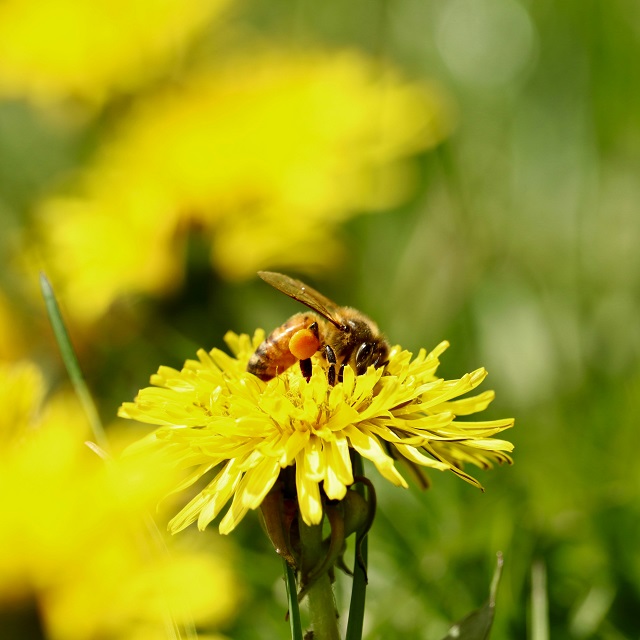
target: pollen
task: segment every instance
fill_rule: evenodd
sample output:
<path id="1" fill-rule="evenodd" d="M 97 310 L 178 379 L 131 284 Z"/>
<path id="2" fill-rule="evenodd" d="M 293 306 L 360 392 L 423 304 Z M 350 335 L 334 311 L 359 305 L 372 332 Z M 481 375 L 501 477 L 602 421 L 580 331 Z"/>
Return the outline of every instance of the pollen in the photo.
<path id="1" fill-rule="evenodd" d="M 301 329 L 292 336 L 289 343 L 289 350 L 294 356 L 300 360 L 304 360 L 309 358 L 314 355 L 320 346 L 320 340 L 311 329 Z"/>

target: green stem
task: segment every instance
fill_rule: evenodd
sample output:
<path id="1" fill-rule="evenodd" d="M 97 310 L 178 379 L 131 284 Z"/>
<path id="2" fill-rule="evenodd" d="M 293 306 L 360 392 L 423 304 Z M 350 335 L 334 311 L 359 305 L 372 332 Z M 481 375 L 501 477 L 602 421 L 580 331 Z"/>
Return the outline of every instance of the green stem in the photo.
<path id="1" fill-rule="evenodd" d="M 314 640 L 340 640 L 340 635 L 338 627 L 338 620 L 332 587 L 329 576 L 326 572 L 324 575 L 318 578 L 310 588 L 307 596 L 310 615 L 311 626 L 314 631 Z"/>
<path id="2" fill-rule="evenodd" d="M 346 640 L 360 640 L 362 637 L 364 617 L 367 577 L 359 563 L 355 561 L 352 592 L 350 603 Z M 368 540 L 366 535 L 360 544 L 361 556 L 364 562 L 367 563 L 368 549 Z"/>
<path id="3" fill-rule="evenodd" d="M 368 559 L 368 541 L 366 532 L 362 538 L 359 533 L 356 536 L 356 549 L 360 548 L 362 562 L 365 564 L 363 568 L 358 561 L 354 561 L 353 578 L 353 583 L 350 603 L 346 637 L 347 640 L 360 640 L 362 637 L 366 594 L 367 580 L 366 570 Z M 363 476 L 363 471 L 362 457 L 355 452 L 353 460 L 353 464 L 354 476 Z M 355 490 L 364 496 L 366 490 L 364 484 L 360 483 L 356 485 Z"/>
<path id="4" fill-rule="evenodd" d="M 301 640 L 303 639 L 299 607 L 297 595 L 297 589 L 294 571 L 284 558 L 282 559 L 289 609 L 289 617 L 291 636 L 291 640 Z"/>
<path id="5" fill-rule="evenodd" d="M 340 640 L 340 635 L 338 627 L 338 619 L 333 591 L 329 576 L 327 572 L 316 578 L 308 588 L 306 597 L 308 602 L 311 626 L 314 640 Z M 316 566 L 322 561 L 325 551 L 322 544 L 322 524 L 309 526 L 300 519 L 300 538 L 303 551 L 302 568 L 303 575 L 309 575 Z"/>

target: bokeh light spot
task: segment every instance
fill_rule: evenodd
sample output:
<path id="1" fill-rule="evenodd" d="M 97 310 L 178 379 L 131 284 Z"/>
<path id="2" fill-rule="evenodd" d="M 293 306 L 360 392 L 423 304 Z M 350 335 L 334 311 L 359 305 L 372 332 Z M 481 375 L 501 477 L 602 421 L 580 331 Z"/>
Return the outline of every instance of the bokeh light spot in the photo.
<path id="1" fill-rule="evenodd" d="M 518 77 L 527 67 L 534 58 L 536 41 L 534 27 L 530 17 L 524 7 L 514 0 L 453 0 L 443 9 L 436 32 L 436 43 L 441 56 L 452 74 L 460 81 L 469 85 L 492 87 L 504 85 Z"/>

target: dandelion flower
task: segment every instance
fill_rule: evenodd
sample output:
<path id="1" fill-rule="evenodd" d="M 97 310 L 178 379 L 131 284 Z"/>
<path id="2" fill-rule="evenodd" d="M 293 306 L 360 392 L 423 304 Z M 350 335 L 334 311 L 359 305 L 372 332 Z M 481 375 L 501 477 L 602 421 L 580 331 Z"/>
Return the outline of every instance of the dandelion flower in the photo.
<path id="1" fill-rule="evenodd" d="M 219 66 L 197 70 L 176 85 L 139 102 L 124 118 L 88 169 L 81 175 L 73 194 L 51 196 L 39 207 L 46 268 L 63 286 L 66 307 L 77 319 L 89 322 L 99 317 L 117 297 L 129 294 L 162 294 L 180 282 L 184 264 L 184 230 L 197 230 L 211 249 L 211 261 L 217 272 L 227 279 L 246 279 L 267 266 L 294 267 L 304 272 L 337 264 L 341 256 L 337 227 L 360 211 L 384 208 L 403 200 L 410 188 L 412 172 L 406 158 L 420 150 L 435 146 L 451 129 L 449 105 L 439 90 L 424 82 L 408 81 L 391 69 L 383 72 L 366 57 L 350 52 L 307 52 L 301 56 L 274 50 L 258 50 L 250 56 L 236 57 Z"/>
<path id="2" fill-rule="evenodd" d="M 203 2 L 196 0 L 94 0 L 90 2 L 78 2 L 74 0 L 5 0 L 0 5 L 0 93 L 11 96 L 26 95 L 36 102 L 45 103 L 71 98 L 77 98 L 99 104 L 116 92 L 131 90 L 179 57 L 180 50 L 201 32 L 226 3 L 222 0 Z"/>
<path id="3" fill-rule="evenodd" d="M 0 360 L 17 360 L 24 355 L 27 351 L 26 345 L 30 343 L 26 336 L 24 317 L 20 317 L 15 299 L 6 291 L 0 288 Z"/>
<path id="4" fill-rule="evenodd" d="M 477 388 L 487 375 L 482 368 L 451 381 L 436 377 L 439 357 L 449 344 L 444 341 L 429 353 L 421 349 L 416 357 L 397 346 L 391 349 L 388 365 L 356 376 L 350 367 L 345 368 L 343 381 L 331 387 L 321 361 L 314 358 L 311 380 L 308 384 L 295 366 L 265 383 L 246 371 L 247 362 L 265 335 L 258 330 L 253 337 L 228 333 L 225 338 L 233 357 L 218 349 L 198 351 L 198 360 L 188 360 L 181 371 L 162 366 L 151 379 L 153 386 L 141 390 L 133 403 L 122 404 L 119 415 L 161 427 L 133 447 L 133 452 L 156 452 L 177 468 L 190 470 L 178 489 L 186 488 L 215 468 L 216 476 L 170 521 L 170 530 L 175 533 L 195 521 L 202 530 L 232 501 L 220 523 L 220 532 L 229 534 L 249 510 L 259 507 L 285 468 L 294 466 L 299 511 L 306 525 L 320 524 L 323 517 L 323 496 L 330 500 L 341 500 L 354 480 L 350 451 L 354 450 L 373 463 L 381 475 L 396 486 L 408 486 L 395 463 L 404 462 L 411 467 L 449 470 L 476 486 L 481 486 L 461 468 L 466 462 L 486 469 L 496 462 L 510 462 L 511 443 L 492 437 L 514 424 L 512 419 L 477 422 L 457 419 L 484 410 L 495 395 L 490 391 L 466 398 L 459 397 Z"/>
<path id="5" fill-rule="evenodd" d="M 43 375 L 35 365 L 26 363 L 6 363 L 0 366 L 0 432 L 0 511 L 4 520 L 0 532 L 0 610 L 37 611 L 45 638 L 72 640 L 102 637 L 115 638 L 164 637 L 167 617 L 173 614 L 175 621 L 193 620 L 218 625 L 234 613 L 238 594 L 231 566 L 217 553 L 179 552 L 169 554 L 146 536 L 145 518 L 171 485 L 170 474 L 151 463 L 133 465 L 126 461 L 105 463 L 82 443 L 89 437 L 88 424 L 76 399 L 62 392 L 42 402 L 46 387 Z"/>

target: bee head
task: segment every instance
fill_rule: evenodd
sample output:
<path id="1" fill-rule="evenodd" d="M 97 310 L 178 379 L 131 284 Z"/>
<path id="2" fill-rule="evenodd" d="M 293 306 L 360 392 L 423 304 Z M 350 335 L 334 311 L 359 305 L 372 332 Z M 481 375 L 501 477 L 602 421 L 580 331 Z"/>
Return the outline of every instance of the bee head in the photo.
<path id="1" fill-rule="evenodd" d="M 355 355 L 355 366 L 356 374 L 360 375 L 364 374 L 369 366 L 380 367 L 386 364 L 388 360 L 388 347 L 385 341 L 381 340 L 371 341 L 363 342 L 358 348 Z"/>

